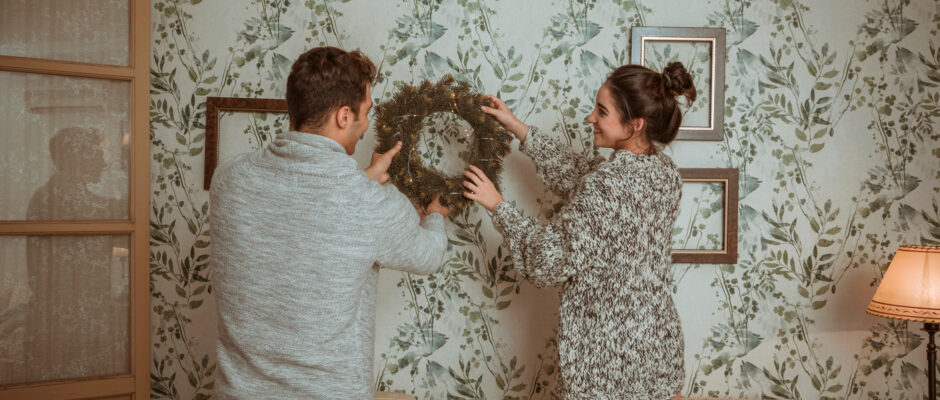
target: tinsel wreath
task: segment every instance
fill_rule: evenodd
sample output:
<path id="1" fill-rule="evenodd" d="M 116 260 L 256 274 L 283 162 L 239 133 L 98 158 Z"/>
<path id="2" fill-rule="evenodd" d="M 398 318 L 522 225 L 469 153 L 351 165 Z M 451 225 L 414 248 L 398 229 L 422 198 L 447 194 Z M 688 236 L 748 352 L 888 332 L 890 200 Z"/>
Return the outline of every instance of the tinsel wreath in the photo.
<path id="1" fill-rule="evenodd" d="M 384 154 L 400 140 L 403 144 L 400 154 L 394 157 L 388 171 L 391 181 L 412 201 L 422 206 L 428 205 L 436 194 L 441 194 L 442 204 L 451 206 L 451 213 L 458 213 L 473 202 L 462 195 L 466 188 L 461 184 L 466 178 L 462 176 L 446 176 L 439 170 L 425 166 L 417 151 L 417 142 L 424 126 L 424 119 L 433 113 L 448 112 L 456 114 L 472 127 L 473 133 L 469 141 L 464 161 L 481 169 L 499 190 L 503 157 L 509 153 L 511 136 L 502 130 L 495 121 L 481 110 L 481 105 L 489 105 L 485 97 L 472 91 L 469 85 L 463 82 L 457 82 L 448 74 L 435 84 L 426 80 L 417 87 L 406 85 L 389 100 L 376 106 L 375 110 L 376 116 L 375 129 L 378 139 L 376 151 Z"/>

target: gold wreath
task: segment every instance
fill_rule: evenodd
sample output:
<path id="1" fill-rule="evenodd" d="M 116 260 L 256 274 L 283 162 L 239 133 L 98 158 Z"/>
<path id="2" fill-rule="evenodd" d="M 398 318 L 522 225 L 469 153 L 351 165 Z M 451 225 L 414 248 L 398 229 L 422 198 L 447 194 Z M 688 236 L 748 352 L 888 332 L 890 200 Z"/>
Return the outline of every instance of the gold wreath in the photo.
<path id="1" fill-rule="evenodd" d="M 451 205 L 451 213 L 458 213 L 473 202 L 461 195 L 466 190 L 462 183 L 464 176 L 446 176 L 439 170 L 426 167 L 421 161 L 415 148 L 426 117 L 436 112 L 452 112 L 464 120 L 474 129 L 464 160 L 467 164 L 477 166 L 490 178 L 498 190 L 503 157 L 510 152 L 510 136 L 500 128 L 493 118 L 486 115 L 480 108 L 486 102 L 485 97 L 472 91 L 466 82 L 456 82 L 449 74 L 435 84 L 425 80 L 418 88 L 406 85 L 389 100 L 376 106 L 375 110 L 376 116 L 375 129 L 378 139 L 376 151 L 384 154 L 400 140 L 403 144 L 401 153 L 394 158 L 388 171 L 391 181 L 410 199 L 423 207 L 429 204 L 436 194 L 441 194 L 442 204 Z"/>

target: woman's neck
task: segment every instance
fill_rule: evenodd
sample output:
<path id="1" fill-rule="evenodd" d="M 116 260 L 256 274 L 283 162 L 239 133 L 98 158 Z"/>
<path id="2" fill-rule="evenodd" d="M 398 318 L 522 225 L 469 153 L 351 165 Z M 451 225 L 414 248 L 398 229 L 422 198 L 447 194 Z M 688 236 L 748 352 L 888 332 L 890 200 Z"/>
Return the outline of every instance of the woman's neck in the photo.
<path id="1" fill-rule="evenodd" d="M 614 150 L 624 150 L 629 151 L 635 154 L 644 155 L 652 155 L 655 151 L 654 147 L 650 141 L 646 141 L 637 139 L 636 136 L 640 135 L 634 135 L 634 137 L 629 140 L 619 143 L 620 145 L 614 148 Z"/>

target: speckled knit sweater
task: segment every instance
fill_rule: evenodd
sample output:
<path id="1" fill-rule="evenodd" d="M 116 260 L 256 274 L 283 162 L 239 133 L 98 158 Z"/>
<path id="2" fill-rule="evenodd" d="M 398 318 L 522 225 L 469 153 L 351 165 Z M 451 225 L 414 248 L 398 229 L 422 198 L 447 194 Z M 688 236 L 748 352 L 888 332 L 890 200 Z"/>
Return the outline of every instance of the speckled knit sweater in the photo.
<path id="1" fill-rule="evenodd" d="M 562 384 L 568 400 L 669 400 L 680 391 L 684 375 L 683 338 L 678 315 L 671 295 L 670 254 L 672 229 L 677 218 L 681 183 L 678 169 L 669 157 L 659 152 L 651 156 L 635 154 L 629 151 L 615 151 L 610 158 L 587 158 L 562 147 L 560 143 L 543 135 L 533 128 L 519 148 L 534 160 L 538 174 L 549 188 L 564 199 L 566 205 L 545 225 L 524 216 L 508 202 L 499 203 L 492 214 L 494 225 L 503 233 L 505 246 L 510 250 L 517 270 L 539 287 L 563 284 L 558 340 Z"/>

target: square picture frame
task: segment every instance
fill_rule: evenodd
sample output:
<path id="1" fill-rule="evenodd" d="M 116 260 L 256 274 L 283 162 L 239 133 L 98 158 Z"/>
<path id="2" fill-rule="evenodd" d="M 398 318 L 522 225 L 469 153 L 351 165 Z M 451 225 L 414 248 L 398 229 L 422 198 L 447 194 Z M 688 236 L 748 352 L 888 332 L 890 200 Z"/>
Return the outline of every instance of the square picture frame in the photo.
<path id="1" fill-rule="evenodd" d="M 631 32 L 631 64 L 646 65 L 647 45 L 651 43 L 685 43 L 698 44 L 705 43 L 710 45 L 709 57 L 709 87 L 707 95 L 708 102 L 707 125 L 703 126 L 680 126 L 676 140 L 706 141 L 723 141 L 723 135 L 726 44 L 726 30 L 721 28 L 675 27 L 632 27 Z M 702 92 L 696 97 L 701 98 Z"/>
<path id="2" fill-rule="evenodd" d="M 204 165 L 204 189 L 209 191 L 212 176 L 219 162 L 219 142 L 220 138 L 219 125 L 220 113 L 225 111 L 246 112 L 283 113 L 288 112 L 286 99 L 258 98 L 214 97 L 207 97 L 206 116 L 205 126 L 206 134 Z"/>
<path id="3" fill-rule="evenodd" d="M 672 249 L 672 263 L 704 264 L 736 264 L 738 256 L 737 251 L 738 221 L 738 183 L 739 171 L 735 168 L 679 168 L 683 183 L 717 183 L 723 186 L 722 200 L 723 204 L 722 227 L 722 249 L 712 250 L 680 249 Z"/>

